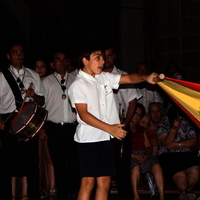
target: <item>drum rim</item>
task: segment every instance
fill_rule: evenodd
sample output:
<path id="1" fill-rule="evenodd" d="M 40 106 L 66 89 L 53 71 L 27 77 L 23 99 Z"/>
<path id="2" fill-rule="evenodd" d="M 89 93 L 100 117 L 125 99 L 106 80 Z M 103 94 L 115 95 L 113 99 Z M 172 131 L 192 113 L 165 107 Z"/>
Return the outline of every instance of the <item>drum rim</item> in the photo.
<path id="1" fill-rule="evenodd" d="M 41 124 L 34 133 L 29 136 L 28 138 L 24 139 L 21 140 L 28 141 L 31 139 L 37 134 L 44 124 L 47 118 L 48 114 L 47 111 L 44 119 Z"/>

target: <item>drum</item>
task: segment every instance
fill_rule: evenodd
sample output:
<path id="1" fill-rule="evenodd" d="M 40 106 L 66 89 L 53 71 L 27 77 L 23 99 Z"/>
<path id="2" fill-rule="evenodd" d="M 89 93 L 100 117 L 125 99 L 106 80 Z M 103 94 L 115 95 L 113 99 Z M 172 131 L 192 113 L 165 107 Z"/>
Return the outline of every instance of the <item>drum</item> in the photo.
<path id="1" fill-rule="evenodd" d="M 10 132 L 14 134 L 21 140 L 27 141 L 34 137 L 39 131 L 42 127 L 47 118 L 48 113 L 47 110 L 46 110 L 34 102 L 31 102 L 22 107 L 21 111 L 14 117 L 10 126 Z"/>

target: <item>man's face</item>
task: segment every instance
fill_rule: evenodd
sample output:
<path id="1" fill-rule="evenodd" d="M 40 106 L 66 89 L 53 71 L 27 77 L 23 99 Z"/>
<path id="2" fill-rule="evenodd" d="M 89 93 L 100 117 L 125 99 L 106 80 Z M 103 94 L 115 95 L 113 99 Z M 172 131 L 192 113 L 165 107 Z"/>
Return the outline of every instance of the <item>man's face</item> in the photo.
<path id="1" fill-rule="evenodd" d="M 13 45 L 15 46 L 12 46 L 9 54 L 7 54 L 7 58 L 10 60 L 10 64 L 14 67 L 17 68 L 21 68 L 23 64 L 24 60 L 24 51 L 23 47 L 18 45 Z"/>
<path id="2" fill-rule="evenodd" d="M 67 69 L 68 63 L 69 65 L 69 60 L 64 53 L 60 52 L 61 53 L 56 53 L 54 56 L 54 60 L 52 64 L 51 65 L 52 67 L 55 71 L 56 72 L 59 74 L 65 74 Z"/>
<path id="3" fill-rule="evenodd" d="M 112 68 L 114 67 L 114 63 L 116 58 L 115 52 L 114 54 L 112 49 L 107 49 L 109 50 L 105 50 L 105 60 L 104 67 L 105 69 Z"/>
<path id="4" fill-rule="evenodd" d="M 156 123 L 160 121 L 161 117 L 161 111 L 159 106 L 157 105 L 151 105 L 151 107 L 149 111 L 149 114 L 152 122 Z"/>

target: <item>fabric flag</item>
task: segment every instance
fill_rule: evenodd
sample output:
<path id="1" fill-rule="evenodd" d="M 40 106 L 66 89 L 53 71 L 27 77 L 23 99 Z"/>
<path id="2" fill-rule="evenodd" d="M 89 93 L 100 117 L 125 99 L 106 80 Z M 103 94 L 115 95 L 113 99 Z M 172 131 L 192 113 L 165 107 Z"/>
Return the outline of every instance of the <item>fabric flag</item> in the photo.
<path id="1" fill-rule="evenodd" d="M 186 81 L 175 79 L 170 78 L 166 77 L 165 80 L 156 83 L 170 96 L 170 97 L 194 122 L 200 129 L 200 84 Z"/>

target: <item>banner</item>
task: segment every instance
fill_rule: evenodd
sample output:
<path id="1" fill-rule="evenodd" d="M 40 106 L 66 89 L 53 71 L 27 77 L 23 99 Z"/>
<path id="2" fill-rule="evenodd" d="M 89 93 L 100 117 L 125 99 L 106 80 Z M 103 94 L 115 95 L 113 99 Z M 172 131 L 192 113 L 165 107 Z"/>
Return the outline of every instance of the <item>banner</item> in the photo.
<path id="1" fill-rule="evenodd" d="M 158 82 L 157 83 L 178 106 L 194 121 L 196 125 L 200 128 L 200 84 L 190 82 L 166 77 L 165 80 Z"/>

